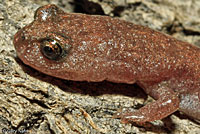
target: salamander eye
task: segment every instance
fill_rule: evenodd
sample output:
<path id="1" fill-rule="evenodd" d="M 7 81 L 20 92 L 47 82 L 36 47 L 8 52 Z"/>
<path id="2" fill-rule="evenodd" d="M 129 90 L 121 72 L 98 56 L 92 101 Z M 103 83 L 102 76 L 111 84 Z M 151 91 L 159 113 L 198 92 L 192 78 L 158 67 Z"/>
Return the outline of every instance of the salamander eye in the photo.
<path id="1" fill-rule="evenodd" d="M 45 57 L 51 60 L 58 60 L 63 57 L 63 56 L 65 53 L 65 51 L 64 51 L 62 46 L 55 40 L 51 39 L 46 39 L 42 41 L 41 44 L 41 51 Z"/>

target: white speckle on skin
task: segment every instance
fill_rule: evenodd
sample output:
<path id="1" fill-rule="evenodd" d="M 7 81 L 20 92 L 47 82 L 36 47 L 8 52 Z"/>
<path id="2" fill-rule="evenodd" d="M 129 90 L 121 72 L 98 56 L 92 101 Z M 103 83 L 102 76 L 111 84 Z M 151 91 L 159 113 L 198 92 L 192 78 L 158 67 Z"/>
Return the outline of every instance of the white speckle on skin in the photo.
<path id="1" fill-rule="evenodd" d="M 109 45 L 113 44 L 113 39 L 110 39 L 108 42 Z"/>
<path id="2" fill-rule="evenodd" d="M 162 103 L 162 105 L 166 105 L 172 102 L 172 100 L 167 100 L 166 102 Z"/>
<path id="3" fill-rule="evenodd" d="M 172 68 L 171 67 L 171 65 L 168 65 L 168 69 Z"/>
<path id="4" fill-rule="evenodd" d="M 127 116 L 124 118 L 129 119 L 139 119 L 137 118 L 142 119 L 145 117 L 143 116 L 138 116 L 132 115 L 134 116 Z"/>
<path id="5" fill-rule="evenodd" d="M 42 20 L 46 21 L 47 15 L 48 17 L 48 12 L 47 12 L 43 10 L 41 11 L 42 13 Z"/>
<path id="6" fill-rule="evenodd" d="M 60 38 L 56 36 L 54 37 L 58 40 L 60 40 Z M 56 45 L 56 41 L 54 39 L 54 41 Z"/>
<path id="7" fill-rule="evenodd" d="M 82 44 L 85 45 L 86 45 L 86 41 L 82 41 Z"/>

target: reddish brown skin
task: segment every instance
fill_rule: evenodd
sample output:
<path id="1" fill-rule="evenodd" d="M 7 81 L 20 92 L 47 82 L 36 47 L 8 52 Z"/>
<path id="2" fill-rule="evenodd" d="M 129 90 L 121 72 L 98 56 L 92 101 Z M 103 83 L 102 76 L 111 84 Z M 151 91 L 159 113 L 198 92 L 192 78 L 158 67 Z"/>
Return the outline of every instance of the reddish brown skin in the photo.
<path id="1" fill-rule="evenodd" d="M 117 83 L 125 83 L 130 84 L 137 83 L 145 92 L 156 100 L 135 111 L 130 110 L 122 113 L 117 113 L 114 117 L 120 117 L 124 123 L 131 121 L 140 123 L 163 119 L 165 117 L 178 110 L 181 111 L 195 119 L 200 120 L 200 48 L 185 42 L 179 41 L 172 37 L 153 30 L 149 28 L 121 20 L 109 17 L 70 13 L 65 13 L 55 5 L 46 5 L 38 9 L 35 14 L 35 18 L 33 22 L 17 32 L 14 38 L 14 43 L 18 57 L 26 64 L 46 74 L 56 77 L 68 80 L 80 81 L 99 82 L 105 80 Z M 70 49 L 66 55 L 58 60 L 51 60 L 45 57 L 40 48 L 41 39 L 52 38 L 58 40 L 60 44 L 70 44 Z"/>

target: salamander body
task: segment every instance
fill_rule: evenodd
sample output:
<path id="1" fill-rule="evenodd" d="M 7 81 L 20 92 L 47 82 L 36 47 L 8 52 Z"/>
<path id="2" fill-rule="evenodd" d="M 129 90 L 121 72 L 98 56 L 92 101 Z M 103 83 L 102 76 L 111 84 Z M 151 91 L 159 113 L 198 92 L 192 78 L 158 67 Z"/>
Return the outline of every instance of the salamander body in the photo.
<path id="1" fill-rule="evenodd" d="M 146 27 L 134 24 L 126 21 L 104 16 L 100 16 L 71 13 L 66 13 L 54 5 L 47 5 L 41 7 L 36 11 L 34 21 L 17 32 L 14 38 L 14 44 L 18 57 L 26 64 L 48 75 L 68 80 L 79 81 L 100 82 L 104 80 L 117 83 L 138 84 L 145 92 L 156 100 L 135 111 L 128 111 L 121 113 L 117 113 L 114 117 L 120 117 L 123 122 L 147 122 L 161 119 L 178 110 L 200 121 L 200 48 L 185 42 L 176 39 L 172 37 Z"/>

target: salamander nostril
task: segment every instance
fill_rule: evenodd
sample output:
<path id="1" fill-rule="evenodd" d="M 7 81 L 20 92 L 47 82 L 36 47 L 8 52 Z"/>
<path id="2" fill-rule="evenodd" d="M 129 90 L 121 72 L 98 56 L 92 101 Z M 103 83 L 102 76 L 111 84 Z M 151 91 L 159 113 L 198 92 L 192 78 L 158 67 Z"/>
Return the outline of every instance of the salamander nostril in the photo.
<path id="1" fill-rule="evenodd" d="M 23 34 L 21 37 L 22 41 L 26 40 L 25 39 L 25 36 Z"/>

